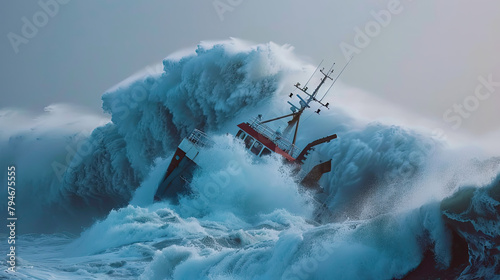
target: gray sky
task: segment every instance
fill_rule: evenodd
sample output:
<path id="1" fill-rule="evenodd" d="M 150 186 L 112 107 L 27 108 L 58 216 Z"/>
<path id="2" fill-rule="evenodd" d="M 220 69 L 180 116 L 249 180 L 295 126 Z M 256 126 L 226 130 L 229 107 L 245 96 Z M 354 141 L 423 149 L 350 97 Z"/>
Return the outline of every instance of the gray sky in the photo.
<path id="1" fill-rule="evenodd" d="M 7 35 L 12 32 L 22 36 L 23 16 L 30 21 L 43 10 L 37 1 L 0 1 L 0 34 L 1 78 L 0 89 L 2 96 L 0 108 L 12 107 L 37 111 L 50 104 L 61 102 L 81 105 L 95 112 L 100 112 L 102 93 L 125 78 L 151 64 L 160 62 L 167 55 L 177 50 L 192 47 L 202 40 L 217 40 L 235 37 L 258 43 L 273 42 L 295 46 L 297 54 L 314 65 L 324 58 L 344 64 L 345 60 L 340 47 L 342 42 L 355 46 L 356 26 L 361 29 L 374 20 L 373 12 L 388 10 L 388 5 L 392 0 L 332 1 L 320 0 L 306 1 L 224 0 L 142 1 L 120 0 L 70 0 L 67 4 L 59 5 L 59 11 L 25 43 L 19 44 L 17 55 Z M 471 96 L 479 83 L 478 76 L 492 76 L 493 81 L 500 81 L 500 32 L 499 1 L 402 0 L 387 26 L 374 31 L 369 43 L 363 47 L 342 79 L 345 83 L 371 93 L 390 102 L 400 104 L 404 110 L 423 117 L 436 120 L 446 131 L 455 122 L 443 122 L 443 114 L 455 104 L 461 104 Z M 480 101 L 474 110 L 461 119 L 460 131 L 481 136 L 500 127 L 500 87 L 496 87 L 488 98 Z M 230 11 L 218 13 L 213 3 L 232 5 Z M 459 113 L 453 112 L 449 116 L 457 117 Z"/>

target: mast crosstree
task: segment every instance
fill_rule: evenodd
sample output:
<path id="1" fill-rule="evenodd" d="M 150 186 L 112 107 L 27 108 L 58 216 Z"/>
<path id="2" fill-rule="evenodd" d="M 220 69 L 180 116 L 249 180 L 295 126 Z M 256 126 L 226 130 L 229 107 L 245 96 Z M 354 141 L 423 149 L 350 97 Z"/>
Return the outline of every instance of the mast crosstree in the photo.
<path id="1" fill-rule="evenodd" d="M 321 64 L 317 67 L 313 74 L 304 87 L 300 83 L 296 83 L 294 86 L 308 97 L 302 98 L 299 94 L 295 94 L 299 100 L 299 107 L 289 101 L 287 103 L 291 105 L 290 109 L 293 113 L 282 116 L 264 121 L 260 122 L 263 124 L 271 122 L 285 118 L 292 117 L 291 121 L 288 121 L 287 126 L 282 133 L 282 137 L 287 137 L 294 128 L 292 144 L 292 150 L 295 145 L 297 138 L 298 128 L 301 116 L 304 111 L 308 108 L 310 108 L 310 103 L 315 102 L 319 103 L 321 107 L 325 107 L 329 110 L 329 103 L 324 104 L 322 101 L 328 93 L 339 77 L 343 72 L 351 60 L 349 60 L 337 77 L 336 76 L 335 81 L 331 76 L 334 71 L 333 68 L 336 64 L 334 62 L 329 70 L 325 72 L 324 68 L 319 71 L 323 76 L 320 81 L 318 85 L 311 94 L 309 93 L 307 85 L 311 79 L 317 71 Z M 317 99 L 317 96 L 321 87 L 329 80 L 333 81 L 332 85 L 329 88 L 321 99 Z M 314 112 L 319 114 L 321 110 L 319 109 Z M 289 97 L 292 98 L 294 94 L 290 93 Z"/>

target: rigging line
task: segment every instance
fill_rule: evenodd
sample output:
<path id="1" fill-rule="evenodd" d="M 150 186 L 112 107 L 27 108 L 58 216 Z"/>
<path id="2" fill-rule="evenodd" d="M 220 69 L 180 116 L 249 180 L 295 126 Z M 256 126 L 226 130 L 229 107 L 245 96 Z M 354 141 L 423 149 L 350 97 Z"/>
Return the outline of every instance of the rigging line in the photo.
<path id="1" fill-rule="evenodd" d="M 303 122 L 304 125 L 310 117 L 316 112 L 312 111 L 309 115 L 310 116 L 307 116 Z"/>
<path id="2" fill-rule="evenodd" d="M 305 87 L 306 87 L 312 78 L 320 67 L 324 60 L 324 58 L 317 67 L 316 69 L 311 76 L 304 86 Z"/>
<path id="3" fill-rule="evenodd" d="M 334 72 L 332 71 L 336 63 L 334 61 L 331 67 L 328 71 L 327 74 L 331 74 L 329 73 Z"/>
<path id="4" fill-rule="evenodd" d="M 352 60 L 354 56 L 351 56 L 351 57 L 344 67 L 342 69 L 335 79 L 332 84 L 326 92 L 324 96 L 320 99 L 320 102 L 324 99 L 333 86 L 336 82 L 337 80 L 341 75 L 350 63 Z"/>

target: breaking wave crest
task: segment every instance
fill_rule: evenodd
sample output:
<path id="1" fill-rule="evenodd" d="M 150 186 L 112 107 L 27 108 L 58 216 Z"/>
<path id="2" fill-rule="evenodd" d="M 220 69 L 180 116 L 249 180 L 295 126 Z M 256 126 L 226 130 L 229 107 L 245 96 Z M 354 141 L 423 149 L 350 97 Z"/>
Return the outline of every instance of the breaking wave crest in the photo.
<path id="1" fill-rule="evenodd" d="M 30 173 L 20 177 L 23 187 L 19 196 L 22 203 L 39 205 L 45 210 L 27 208 L 18 214 L 31 221 L 26 226 L 27 231 L 51 232 L 55 228 L 68 230 L 74 225 L 78 231 L 82 224 L 87 225 L 93 217 L 101 217 L 112 209 L 127 205 L 134 191 L 149 172 L 155 158 L 168 156 L 184 136 L 195 128 L 207 131 L 219 130 L 237 116 L 252 108 L 269 100 L 280 86 L 280 79 L 285 73 L 300 69 L 285 55 L 291 52 L 289 47 L 281 47 L 274 44 L 247 46 L 236 40 L 227 43 L 215 44 L 200 44 L 194 53 L 180 59 L 166 58 L 163 62 L 164 71 L 159 74 L 154 73 L 117 86 L 104 94 L 102 98 L 104 111 L 111 114 L 111 122 L 96 128 L 91 133 L 87 130 L 78 131 L 79 126 L 67 131 L 58 127 L 47 129 L 46 134 L 50 135 L 57 129 L 63 131 L 46 138 L 37 136 L 38 127 L 25 129 L 7 137 L 2 144 L 2 150 L 13 150 L 12 155 L 1 162 L 15 161 L 21 172 L 33 163 L 33 158 L 42 158 L 35 168 L 30 168 Z M 26 152 L 24 148 L 35 144 L 37 148 Z M 70 120 L 60 123 L 62 127 L 72 124 Z M 64 113 L 56 113 L 60 118 L 65 119 Z M 35 225 L 39 219 L 46 222 Z M 54 212 L 59 216 L 53 221 Z"/>

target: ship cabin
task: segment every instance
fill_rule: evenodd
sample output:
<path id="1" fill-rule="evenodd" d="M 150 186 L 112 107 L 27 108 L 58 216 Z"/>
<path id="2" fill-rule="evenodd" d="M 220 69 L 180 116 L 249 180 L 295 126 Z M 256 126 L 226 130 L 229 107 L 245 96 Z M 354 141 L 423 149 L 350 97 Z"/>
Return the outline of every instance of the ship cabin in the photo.
<path id="1" fill-rule="evenodd" d="M 258 156 L 263 156 L 268 155 L 274 152 L 279 154 L 292 163 L 297 156 L 299 152 L 298 148 L 285 138 L 277 131 L 275 131 L 260 122 L 259 118 L 256 118 L 252 121 L 239 124 L 238 127 L 240 128 L 236 135 L 236 139 L 241 139 L 244 143 L 246 148 L 254 154 Z"/>

